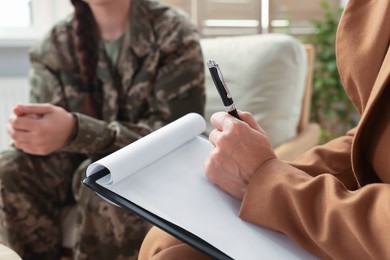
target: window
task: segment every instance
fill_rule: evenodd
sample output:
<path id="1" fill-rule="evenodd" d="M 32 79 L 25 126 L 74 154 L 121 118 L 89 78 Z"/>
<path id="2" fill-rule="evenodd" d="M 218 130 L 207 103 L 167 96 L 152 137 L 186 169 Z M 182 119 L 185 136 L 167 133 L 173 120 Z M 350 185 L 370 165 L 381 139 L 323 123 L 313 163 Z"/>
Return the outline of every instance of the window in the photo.
<path id="1" fill-rule="evenodd" d="M 69 1 L 61 0 L 10 0 L 0 0 L 0 45 L 13 45 L 22 44 L 40 39 L 59 18 L 65 16 L 65 14 L 70 12 L 71 8 Z"/>
<path id="2" fill-rule="evenodd" d="M 303 35 L 313 33 L 311 19 L 319 19 L 323 17 L 323 11 L 320 4 L 322 0 L 313 0 L 309 1 L 305 0 L 161 0 L 164 2 L 180 8 L 187 12 L 192 17 L 193 21 L 197 24 L 202 37 L 209 37 L 223 35 L 234 35 L 251 34 L 273 32 L 283 32 L 295 35 Z M 327 0 L 331 6 L 345 5 L 348 0 Z"/>
<path id="3" fill-rule="evenodd" d="M 0 28 L 23 28 L 28 27 L 32 24 L 31 9 L 31 0 L 14 0 L 12 1 L 6 1 L 8 2 L 2 1 L 0 3 Z"/>
<path id="4" fill-rule="evenodd" d="M 189 14 L 198 27 L 200 32 L 203 37 L 209 37 L 223 35 L 254 34 L 261 32 L 261 26 L 260 22 L 261 16 L 261 1 L 257 0 L 162 0 L 162 2 L 181 8 Z"/>

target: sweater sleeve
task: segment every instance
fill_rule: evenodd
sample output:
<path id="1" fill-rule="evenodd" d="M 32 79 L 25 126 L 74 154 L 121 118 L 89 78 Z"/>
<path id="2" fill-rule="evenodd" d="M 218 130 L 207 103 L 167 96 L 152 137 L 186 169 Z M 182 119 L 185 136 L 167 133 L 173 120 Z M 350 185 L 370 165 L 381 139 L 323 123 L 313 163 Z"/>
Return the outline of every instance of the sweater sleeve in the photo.
<path id="1" fill-rule="evenodd" d="M 324 259 L 390 259 L 390 248 L 387 243 L 390 239 L 390 185 L 381 183 L 368 185 L 356 191 L 349 191 L 341 181 L 331 174 L 324 173 L 314 177 L 286 163 L 276 159 L 266 162 L 251 181 L 241 207 L 240 216 L 244 220 L 284 233 L 297 243 L 310 252 Z"/>
<path id="2" fill-rule="evenodd" d="M 351 150 L 352 142 L 357 128 L 354 128 L 345 135 L 335 139 L 325 144 L 317 146 L 303 154 L 295 160 L 288 163 L 312 176 L 316 176 L 324 173 L 328 173 L 333 175 L 341 181 L 348 189 L 353 190 L 357 189 L 359 185 L 353 173 L 351 165 Z"/>

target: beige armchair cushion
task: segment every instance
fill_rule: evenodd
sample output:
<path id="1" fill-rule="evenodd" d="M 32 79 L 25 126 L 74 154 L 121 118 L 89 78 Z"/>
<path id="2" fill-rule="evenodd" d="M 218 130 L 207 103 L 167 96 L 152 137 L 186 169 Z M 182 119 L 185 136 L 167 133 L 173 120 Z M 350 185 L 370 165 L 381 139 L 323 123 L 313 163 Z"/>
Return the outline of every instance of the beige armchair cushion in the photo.
<path id="1" fill-rule="evenodd" d="M 300 118 L 302 101 L 307 71 L 307 57 L 303 46 L 297 39 L 285 34 L 263 34 L 258 35 L 226 37 L 202 39 L 201 44 L 205 61 L 212 58 L 219 64 L 227 85 L 235 101 L 237 109 L 251 112 L 269 136 L 274 148 L 297 135 L 297 126 Z M 206 122 L 213 113 L 224 109 L 222 102 L 216 90 L 209 73 L 206 67 Z M 213 129 L 208 122 L 208 130 Z"/>

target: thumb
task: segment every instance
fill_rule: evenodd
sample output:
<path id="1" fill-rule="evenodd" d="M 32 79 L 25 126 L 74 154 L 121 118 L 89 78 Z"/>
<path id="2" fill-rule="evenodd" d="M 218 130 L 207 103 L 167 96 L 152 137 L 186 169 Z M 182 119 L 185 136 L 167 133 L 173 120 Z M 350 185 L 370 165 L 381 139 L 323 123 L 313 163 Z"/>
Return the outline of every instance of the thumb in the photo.
<path id="1" fill-rule="evenodd" d="M 48 104 L 20 104 L 22 105 L 17 105 L 14 109 L 15 114 L 27 115 L 32 114 L 42 114 L 40 115 L 51 113 L 52 111 L 52 105 Z"/>

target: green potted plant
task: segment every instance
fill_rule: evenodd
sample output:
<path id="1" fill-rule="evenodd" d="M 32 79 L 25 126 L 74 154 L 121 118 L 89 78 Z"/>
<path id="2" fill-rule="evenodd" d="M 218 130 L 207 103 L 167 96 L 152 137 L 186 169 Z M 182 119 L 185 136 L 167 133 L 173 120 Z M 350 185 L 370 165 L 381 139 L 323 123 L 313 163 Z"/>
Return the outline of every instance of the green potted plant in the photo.
<path id="1" fill-rule="evenodd" d="M 312 106 L 311 114 L 312 120 L 318 122 L 322 127 L 321 142 L 325 142 L 335 137 L 342 135 L 356 124 L 358 117 L 355 109 L 344 90 L 338 71 L 336 62 L 335 45 L 336 32 L 339 20 L 343 10 L 340 6 L 333 7 L 326 1 L 322 1 L 321 6 L 324 11 L 324 16 L 321 20 L 312 20 L 315 32 L 310 41 L 314 44 L 316 51 L 316 63 L 314 68 Z"/>

